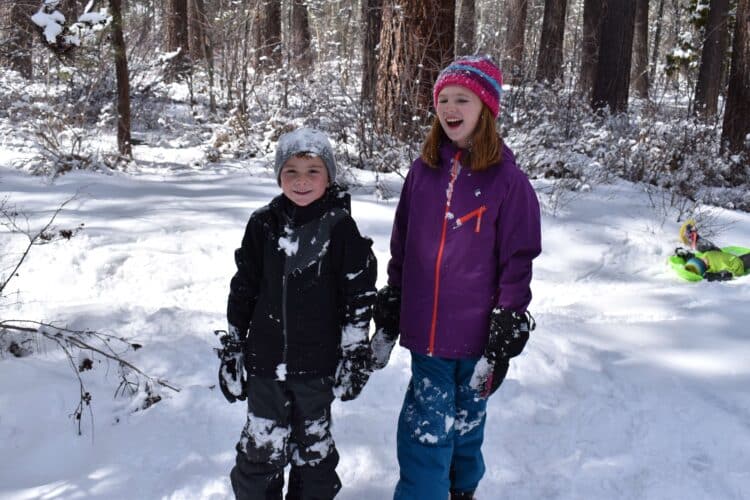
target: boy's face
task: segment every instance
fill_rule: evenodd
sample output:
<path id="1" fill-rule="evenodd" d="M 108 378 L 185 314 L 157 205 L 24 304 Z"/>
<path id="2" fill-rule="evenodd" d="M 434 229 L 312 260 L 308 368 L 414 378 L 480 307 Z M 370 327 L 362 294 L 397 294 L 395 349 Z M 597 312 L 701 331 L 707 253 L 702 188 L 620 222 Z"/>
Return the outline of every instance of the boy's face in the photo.
<path id="1" fill-rule="evenodd" d="M 322 158 L 315 156 L 306 156 L 302 155 L 289 158 L 283 166 L 280 173 L 280 182 L 283 194 L 297 205 L 303 207 L 308 205 L 322 197 L 329 183 L 328 173 Z"/>

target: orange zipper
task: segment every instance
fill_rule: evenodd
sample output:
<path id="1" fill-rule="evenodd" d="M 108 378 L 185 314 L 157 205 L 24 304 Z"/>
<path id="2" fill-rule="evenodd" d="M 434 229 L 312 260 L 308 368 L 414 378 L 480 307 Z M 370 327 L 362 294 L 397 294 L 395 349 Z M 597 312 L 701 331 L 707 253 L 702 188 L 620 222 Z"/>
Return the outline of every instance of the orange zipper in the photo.
<path id="1" fill-rule="evenodd" d="M 435 283 L 432 320 L 429 340 L 428 355 L 433 355 L 435 341 L 440 281 L 440 269 L 445 243 L 450 207 L 454 184 L 459 172 L 460 166 L 459 162 L 461 154 L 460 149 L 456 154 L 454 158 L 451 172 L 451 176 L 447 192 L 447 196 L 441 236 L 435 268 Z"/>
<path id="2" fill-rule="evenodd" d="M 480 232 L 482 214 L 488 209 L 484 204 L 478 208 L 470 212 L 457 220 L 456 225 L 460 226 L 476 216 L 477 220 L 475 227 L 475 232 L 478 233 Z"/>

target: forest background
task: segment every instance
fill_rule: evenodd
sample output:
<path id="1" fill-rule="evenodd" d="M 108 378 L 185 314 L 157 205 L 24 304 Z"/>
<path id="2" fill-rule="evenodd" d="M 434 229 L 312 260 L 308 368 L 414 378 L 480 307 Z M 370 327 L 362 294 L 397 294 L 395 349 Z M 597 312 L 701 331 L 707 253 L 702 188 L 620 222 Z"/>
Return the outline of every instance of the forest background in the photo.
<path id="1" fill-rule="evenodd" d="M 747 0 L 519 0 L 399 1 L 119 0 L 4 1 L 0 11 L 0 68 L 5 76 L 0 91 L 0 110 L 14 125 L 4 135 L 32 140 L 43 153 L 20 168 L 52 175 L 72 169 L 126 169 L 133 156 L 133 146 L 155 142 L 152 133 L 163 126 L 188 128 L 205 148 L 205 162 L 262 155 L 282 132 L 302 123 L 320 127 L 333 136 L 347 158 L 346 167 L 380 171 L 399 170 L 414 157 L 431 115 L 431 86 L 439 70 L 457 55 L 488 54 L 502 65 L 506 85 L 501 120 L 502 132 L 514 145 L 529 175 L 561 179 L 561 188 L 578 190 L 595 176 L 614 176 L 674 190 L 687 198 L 747 210 L 750 206 L 739 190 L 718 199 L 711 187 L 736 188 L 747 184 L 750 123 L 750 10 Z M 175 124 L 164 110 L 179 101 L 189 106 L 189 116 Z M 101 138 L 116 131 L 117 147 L 102 147 Z"/>

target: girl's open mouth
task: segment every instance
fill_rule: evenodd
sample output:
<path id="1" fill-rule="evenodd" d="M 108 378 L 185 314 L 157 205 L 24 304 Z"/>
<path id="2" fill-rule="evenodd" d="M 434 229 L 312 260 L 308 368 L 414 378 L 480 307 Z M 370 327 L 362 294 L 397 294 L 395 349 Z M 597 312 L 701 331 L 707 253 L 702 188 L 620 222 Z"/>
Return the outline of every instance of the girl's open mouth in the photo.
<path id="1" fill-rule="evenodd" d="M 457 128 L 463 123 L 463 120 L 459 119 L 446 119 L 446 125 L 450 128 L 452 129 Z"/>

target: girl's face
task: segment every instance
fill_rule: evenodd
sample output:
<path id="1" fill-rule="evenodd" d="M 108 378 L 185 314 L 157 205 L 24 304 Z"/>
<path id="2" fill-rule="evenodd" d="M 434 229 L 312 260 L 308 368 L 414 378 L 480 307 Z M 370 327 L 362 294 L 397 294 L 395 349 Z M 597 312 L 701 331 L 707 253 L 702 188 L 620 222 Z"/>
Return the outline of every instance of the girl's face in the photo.
<path id="1" fill-rule="evenodd" d="M 437 106 L 437 115 L 444 132 L 458 147 L 465 148 L 470 147 L 470 140 L 479 120 L 483 104 L 479 97 L 465 87 L 450 85 L 443 88 L 438 95 Z"/>
<path id="2" fill-rule="evenodd" d="M 280 173 L 280 180 L 282 191 L 290 200 L 298 206 L 303 207 L 308 205 L 322 197 L 328 185 L 328 173 L 322 158 L 315 156 L 291 156 L 283 166 Z"/>

